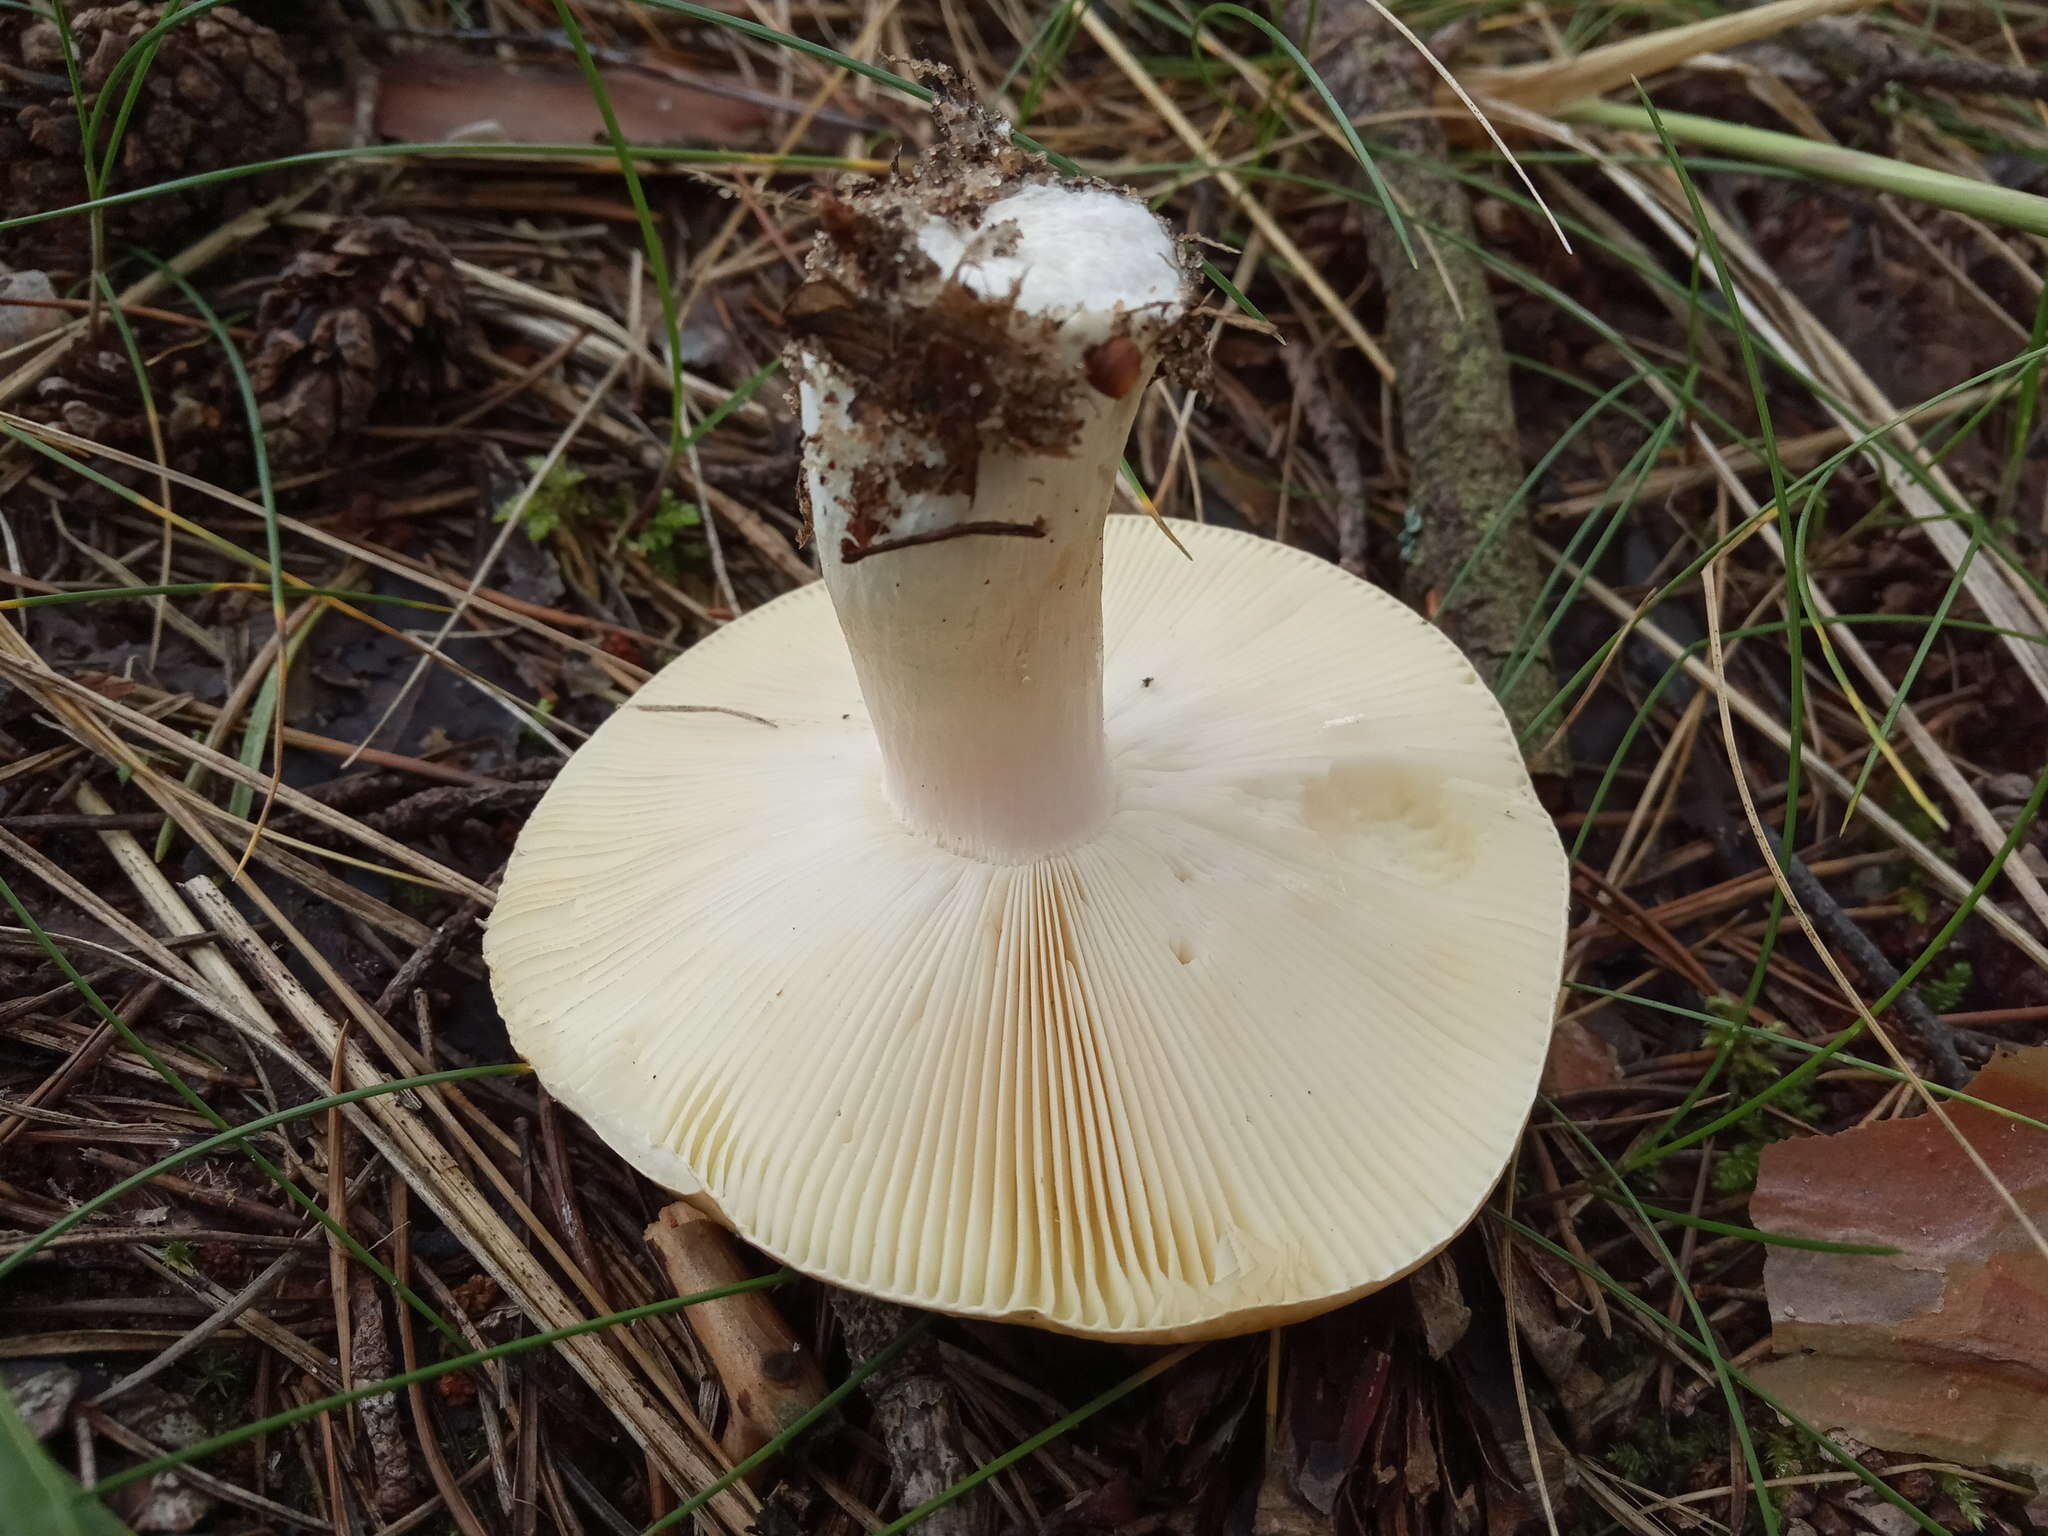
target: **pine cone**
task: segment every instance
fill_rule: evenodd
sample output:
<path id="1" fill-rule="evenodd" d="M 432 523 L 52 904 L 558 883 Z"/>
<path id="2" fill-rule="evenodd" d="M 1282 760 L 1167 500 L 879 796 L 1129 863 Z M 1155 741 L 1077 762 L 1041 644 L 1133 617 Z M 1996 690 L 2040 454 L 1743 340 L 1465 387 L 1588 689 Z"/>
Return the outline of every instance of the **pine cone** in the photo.
<path id="1" fill-rule="evenodd" d="M 155 359 L 149 373 L 159 429 L 169 468 L 229 486 L 245 485 L 250 474 L 249 437 L 216 350 L 170 345 L 171 337 L 189 342 L 191 331 L 174 332 L 138 319 L 139 341 Z M 145 413 L 131 364 L 110 327 L 98 338 L 84 337 L 66 352 L 56 372 L 42 379 L 17 409 L 30 420 L 63 428 L 104 446 L 155 463 L 158 439 Z M 119 496 L 86 480 L 66 475 L 67 492 L 81 509 L 98 510 L 122 505 Z M 99 471 L 152 497 L 160 494 L 154 471 L 101 460 Z"/>
<path id="2" fill-rule="evenodd" d="M 118 192 L 297 152 L 305 145 L 306 122 L 300 81 L 275 32 L 223 7 L 165 32 L 130 117 L 107 191 Z M 12 215 L 71 205 L 87 199 L 78 121 L 57 26 L 16 12 L 0 12 L 0 202 Z M 104 215 L 109 245 L 168 246 L 190 224 L 234 214 L 274 191 L 274 177 L 231 180 L 109 208 Z M 162 5 L 126 3 L 80 11 L 71 20 L 89 106 L 125 52 L 162 17 Z M 90 225 L 83 215 L 0 231 L 0 263 L 81 272 L 90 261 Z M 113 83 L 118 102 L 106 111 L 103 138 L 133 78 L 132 70 Z"/>
<path id="3" fill-rule="evenodd" d="M 363 427 L 379 400 L 393 395 L 423 399 L 458 383 L 457 343 L 465 327 L 463 292 L 448 253 L 430 233 L 401 218 L 356 218 L 333 225 L 314 247 L 294 258 L 262 300 L 256 316 L 260 337 L 250 363 L 270 453 L 281 464 L 316 462 Z"/>

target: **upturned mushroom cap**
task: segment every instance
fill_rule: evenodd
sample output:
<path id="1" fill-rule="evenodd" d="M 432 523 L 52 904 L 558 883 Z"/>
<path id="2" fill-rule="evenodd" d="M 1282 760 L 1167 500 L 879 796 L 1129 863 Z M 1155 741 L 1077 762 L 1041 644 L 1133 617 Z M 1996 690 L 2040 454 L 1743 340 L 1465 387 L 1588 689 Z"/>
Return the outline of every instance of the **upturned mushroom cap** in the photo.
<path id="1" fill-rule="evenodd" d="M 1567 865 L 1498 705 L 1451 643 L 1397 601 L 1310 555 L 1245 534 L 1176 523 L 1192 562 L 1141 518 L 1109 518 L 1103 560 L 1103 711 L 1112 802 L 1098 831 L 1070 848 L 1021 862 L 965 855 L 909 827 L 884 794 L 882 752 L 825 587 L 792 592 L 732 624 L 669 665 L 575 755 L 525 828 L 488 930 L 487 956 L 512 1039 L 556 1095 L 647 1176 L 714 1207 L 743 1237 L 805 1273 L 916 1307 L 1155 1343 L 1245 1331 L 1313 1314 L 1397 1279 L 1447 1243 L 1486 1198 L 1517 1139 L 1545 1054 L 1566 918 Z"/>

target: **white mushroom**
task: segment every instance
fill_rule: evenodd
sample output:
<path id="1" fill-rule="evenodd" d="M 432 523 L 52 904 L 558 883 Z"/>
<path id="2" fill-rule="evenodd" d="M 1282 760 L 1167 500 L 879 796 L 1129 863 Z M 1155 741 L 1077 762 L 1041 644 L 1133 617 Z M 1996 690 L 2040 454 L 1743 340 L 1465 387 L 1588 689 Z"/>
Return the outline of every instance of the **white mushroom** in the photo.
<path id="1" fill-rule="evenodd" d="M 1177 523 L 1191 561 L 1144 519 L 1104 516 L 1143 382 L 1188 336 L 1188 293 L 1176 244 L 1142 203 L 1104 187 L 1058 183 L 971 113 L 912 172 L 831 203 L 810 280 L 793 301 L 810 507 L 825 579 L 733 622 L 661 672 L 574 757 L 524 830 L 489 929 L 487 952 L 511 1036 L 553 1093 L 645 1174 L 696 1199 L 769 1254 L 831 1282 L 919 1307 L 1143 1342 L 1214 1336 L 1300 1319 L 1387 1284 L 1438 1251 L 1475 1214 L 1514 1147 L 1545 1055 L 1564 932 L 1567 864 L 1498 706 L 1453 645 L 1399 602 L 1310 555 L 1238 532 Z"/>

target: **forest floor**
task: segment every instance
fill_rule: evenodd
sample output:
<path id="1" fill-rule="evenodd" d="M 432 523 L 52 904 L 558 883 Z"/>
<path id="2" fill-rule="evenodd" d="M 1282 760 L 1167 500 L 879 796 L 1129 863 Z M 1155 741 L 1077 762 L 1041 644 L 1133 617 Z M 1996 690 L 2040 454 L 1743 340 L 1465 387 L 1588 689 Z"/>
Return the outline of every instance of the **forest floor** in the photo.
<path id="1" fill-rule="evenodd" d="M 0 1506 L 61 1465 L 133 1531 L 611 1533 L 692 1519 L 718 1533 L 900 1530 L 899 1470 L 854 1391 L 756 1477 L 730 1479 L 728 1395 L 643 1232 L 667 1202 L 516 1068 L 480 962 L 480 923 L 520 825 L 568 754 L 655 669 L 735 616 L 807 581 L 779 316 L 817 217 L 809 190 L 929 140 L 902 61 L 940 58 L 1047 147 L 1147 195 L 1220 271 L 1208 388 L 1149 395 L 1128 458 L 1158 512 L 1256 530 L 1408 590 L 1419 521 L 1387 313 L 1364 231 L 1386 215 L 1320 93 L 1237 6 L 938 0 L 727 2 L 258 0 L 149 33 L 154 8 L 0 9 L 0 467 L 0 1331 L 0 1356 L 30 1434 L 0 1434 Z M 1679 30 L 1759 14 L 1693 0 L 1559 6 L 1432 0 L 1399 14 L 1488 106 L 1521 171 L 1446 97 L 1437 174 L 1461 189 L 1513 393 L 1511 522 L 1528 526 L 1539 588 L 1495 685 L 1551 669 L 1555 695 L 1519 721 L 1574 864 L 1570 943 L 1551 1065 L 1512 1174 L 1464 1236 L 1415 1278 L 1314 1322 L 1174 1356 L 941 1319 L 918 1347 L 974 1484 L 928 1520 L 1061 1533 L 2022 1530 L 2044 1527 L 2048 1255 L 2024 1213 L 2048 1208 L 2048 1127 L 2008 1118 L 1953 1172 L 1961 1115 L 1929 1116 L 1999 1051 L 2048 1044 L 2048 844 L 2033 826 L 2048 774 L 2048 440 L 2038 410 L 2048 259 L 2048 5 L 1809 6 L 1752 39 Z M 1898 1213 L 1969 1209 L 1977 1225 L 1918 1256 L 1945 1309 L 1865 1295 L 1846 1262 Z M 837 1384 L 857 1365 L 817 1284 L 789 1276 L 766 1294 Z M 1799 1284 L 1841 1299 L 1847 1331 L 1789 1329 Z M 103 1530 L 74 1512 L 0 1516 L 5 1534 Z M 162 1171 L 157 1161 L 262 1116 L 263 1129 Z M 2040 1114 L 2022 1054 L 2001 1102 Z M 1357 34 L 1323 31 L 1320 72 Z"/>

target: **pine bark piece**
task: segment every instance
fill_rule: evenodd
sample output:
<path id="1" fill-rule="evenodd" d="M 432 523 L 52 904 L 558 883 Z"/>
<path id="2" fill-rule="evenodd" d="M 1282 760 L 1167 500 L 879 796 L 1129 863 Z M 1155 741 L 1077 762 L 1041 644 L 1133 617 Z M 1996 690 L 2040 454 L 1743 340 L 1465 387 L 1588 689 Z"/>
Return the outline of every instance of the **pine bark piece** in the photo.
<path id="1" fill-rule="evenodd" d="M 164 32 L 120 145 L 108 192 L 119 192 L 295 153 L 305 146 L 306 124 L 301 83 L 276 33 L 233 10 L 221 7 Z M 0 12 L 0 202 L 12 213 L 50 210 L 87 200 L 81 133 L 58 28 L 20 13 Z M 233 179 L 105 209 L 105 232 L 111 253 L 126 243 L 162 246 L 200 220 L 225 218 L 277 192 L 276 181 L 268 176 Z M 119 60 L 163 15 L 163 6 L 132 2 L 80 11 L 71 18 L 87 105 L 96 101 Z M 0 264 L 83 271 L 91 257 L 90 222 L 82 215 L 0 231 Z M 133 76 L 125 71 L 112 88 L 124 100 Z"/>
<path id="2" fill-rule="evenodd" d="M 972 1472 L 975 1466 L 962 1447 L 955 1390 L 945 1377 L 931 1339 L 921 1339 L 867 1381 L 865 1389 L 873 1408 L 873 1431 L 888 1453 L 897 1500 L 903 1512 L 916 1508 Z M 877 1355 L 911 1324 L 918 1314 L 894 1303 L 835 1289 L 830 1296 L 853 1362 Z M 930 1515 L 917 1528 L 925 1536 L 989 1536 L 996 1528 L 997 1503 L 978 1488 Z"/>
<path id="3" fill-rule="evenodd" d="M 696 1304 L 686 1313 L 689 1325 L 723 1384 L 733 1412 L 723 1449 L 736 1461 L 753 1454 L 819 1404 L 829 1389 L 814 1352 L 796 1337 L 766 1291 L 754 1291 Z M 737 1253 L 732 1236 L 722 1225 L 684 1201 L 665 1207 L 645 1233 L 678 1296 L 734 1284 L 753 1277 Z"/>
<path id="4" fill-rule="evenodd" d="M 1375 140 L 1396 153 L 1377 158 L 1377 166 L 1407 218 L 1421 261 L 1411 265 L 1389 216 L 1369 209 L 1363 221 L 1368 253 L 1385 295 L 1388 336 L 1411 475 L 1409 502 L 1420 524 L 1406 583 L 1408 599 L 1431 613 L 1496 688 L 1526 620 L 1536 611 L 1544 571 L 1523 506 L 1513 505 L 1523 474 L 1507 363 L 1483 269 L 1466 248 L 1476 240 L 1469 202 L 1460 183 L 1431 168 L 1447 159 L 1446 136 L 1431 110 L 1435 77 L 1410 46 L 1356 0 L 1326 0 L 1309 50 L 1336 99 L 1353 119 L 1373 116 Z M 1536 657 L 1501 698 L 1511 722 L 1520 729 L 1551 700 L 1556 683 L 1546 655 Z M 1429 253 L 1419 227 L 1442 231 Z M 1291 10 L 1298 29 L 1310 11 L 1298 2 Z M 1490 527 L 1503 508 L 1510 508 L 1497 530 Z"/>
<path id="5" fill-rule="evenodd" d="M 348 442 L 386 397 L 427 399 L 458 384 L 457 342 L 466 324 L 463 290 L 450 255 L 432 234 L 401 218 L 353 218 L 332 226 L 313 247 L 293 259 L 258 306 L 260 338 L 249 365 L 270 453 L 281 464 L 315 462 Z"/>
<path id="6" fill-rule="evenodd" d="M 416 1482 L 396 1393 L 382 1393 L 360 1400 L 358 1411 L 369 1446 L 375 1505 L 387 1521 L 399 1517 L 415 1502 Z M 357 1382 L 384 1380 L 395 1373 L 381 1293 L 369 1273 L 358 1265 L 351 1265 L 349 1282 L 351 1321 L 351 1377 Z"/>
<path id="7" fill-rule="evenodd" d="M 1895 1246 L 1896 1255 L 1839 1254 L 1772 1247 L 1766 1259 L 1765 1280 L 1779 1360 L 1757 1367 L 1757 1379 L 1807 1419 L 1882 1449 L 2048 1471 L 2048 1259 L 1940 1120 L 1923 1116 L 1868 1124 L 1833 1136 L 1775 1143 L 1764 1151 L 1750 1218 L 1759 1229 L 1838 1242 Z M 1951 1102 L 1947 1115 L 2038 1226 L 2048 1222 L 2048 1133 L 1965 1103 Z M 1969 1094 L 2039 1120 L 2048 1120 L 2048 1048 L 2036 1047 L 1995 1058 L 1971 1081 Z"/>

